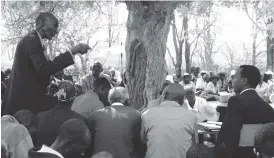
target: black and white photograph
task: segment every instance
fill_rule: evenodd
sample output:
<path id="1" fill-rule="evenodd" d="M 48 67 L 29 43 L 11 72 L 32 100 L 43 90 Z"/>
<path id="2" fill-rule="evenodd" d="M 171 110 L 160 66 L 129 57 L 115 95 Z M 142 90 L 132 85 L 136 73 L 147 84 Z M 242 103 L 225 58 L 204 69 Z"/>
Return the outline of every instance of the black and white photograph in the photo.
<path id="1" fill-rule="evenodd" d="M 1 0 L 1 45 L 1 158 L 274 158 L 274 0 L 164 0 L 157 1 L 151 0 L 53 0 L 49 1 L 23 0 Z"/>

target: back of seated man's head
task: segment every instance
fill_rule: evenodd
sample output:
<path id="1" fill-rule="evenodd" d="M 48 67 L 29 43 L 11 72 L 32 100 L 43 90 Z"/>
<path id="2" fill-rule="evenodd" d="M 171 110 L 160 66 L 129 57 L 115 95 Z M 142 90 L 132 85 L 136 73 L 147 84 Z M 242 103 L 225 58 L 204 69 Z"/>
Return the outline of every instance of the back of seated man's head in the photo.
<path id="1" fill-rule="evenodd" d="M 213 158 L 212 153 L 209 148 L 205 145 L 201 144 L 195 144 L 191 146 L 187 152 L 186 157 L 187 158 Z"/>
<path id="2" fill-rule="evenodd" d="M 175 83 L 170 84 L 165 90 L 164 97 L 165 102 L 166 101 L 174 101 L 181 105 L 183 105 L 184 101 L 184 89 L 182 85 Z"/>
<path id="3" fill-rule="evenodd" d="M 100 98 L 101 97 L 106 97 L 106 98 L 108 97 L 108 93 L 111 88 L 111 85 L 108 79 L 104 77 L 99 77 L 99 78 L 95 80 L 93 86 L 94 88 L 94 92 L 98 94 Z"/>
<path id="4" fill-rule="evenodd" d="M 28 130 L 30 135 L 32 136 L 34 135 L 36 131 L 35 124 L 35 117 L 33 113 L 31 111 L 27 110 L 21 110 L 17 112 L 16 112 L 14 116 L 15 119 L 21 124 L 25 126 Z"/>
<path id="5" fill-rule="evenodd" d="M 260 157 L 265 158 L 269 158 L 274 157 L 274 122 L 270 123 L 268 123 L 263 126 L 255 135 L 254 141 L 254 145 L 256 148 L 256 152 L 259 152 Z"/>
<path id="6" fill-rule="evenodd" d="M 55 141 L 52 145 L 51 148 L 58 151 L 59 152 L 65 157 L 73 153 L 84 153 L 86 149 L 87 149 L 91 142 L 91 135 L 89 130 L 85 122 L 79 119 L 70 119 L 62 124 L 60 128 L 59 133 L 56 140 Z"/>
<path id="7" fill-rule="evenodd" d="M 233 84 L 234 88 L 234 90 L 236 93 L 240 93 L 245 89 L 249 88 L 253 88 L 255 89 L 260 82 L 261 80 L 261 74 L 258 68 L 254 66 L 250 65 L 241 65 L 237 70 L 235 75 Z"/>
<path id="8" fill-rule="evenodd" d="M 128 102 L 127 104 L 129 97 L 129 95 L 127 90 L 123 87 L 116 87 L 112 88 L 109 92 L 109 97 L 108 95 L 109 101 L 112 104 L 117 102 L 118 103 L 122 103 L 124 105 L 128 106 Z"/>

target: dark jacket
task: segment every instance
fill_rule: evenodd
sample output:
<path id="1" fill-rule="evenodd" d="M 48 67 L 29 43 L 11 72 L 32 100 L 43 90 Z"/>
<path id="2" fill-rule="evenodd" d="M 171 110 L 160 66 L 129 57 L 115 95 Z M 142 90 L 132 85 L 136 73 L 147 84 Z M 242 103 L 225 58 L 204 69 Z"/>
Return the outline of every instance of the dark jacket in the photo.
<path id="1" fill-rule="evenodd" d="M 70 106 L 66 107 L 56 107 L 50 110 L 43 112 L 39 113 L 36 117 L 36 128 L 37 126 L 36 132 L 36 136 L 34 142 L 35 146 L 39 147 L 43 145 L 51 146 L 52 144 L 56 139 L 57 138 L 60 126 L 66 121 L 73 118 L 77 118 L 83 120 L 85 120 L 85 118 L 70 109 Z"/>
<path id="2" fill-rule="evenodd" d="M 248 90 L 237 96 L 234 96 L 229 99 L 226 113 L 218 139 L 215 148 L 215 157 L 218 158 L 257 158 L 253 152 L 253 147 L 239 147 L 240 132 L 242 128 L 243 124 L 258 124 L 272 122 L 274 121 L 274 111 L 271 106 L 261 99 L 261 97 L 257 94 L 255 90 Z"/>
<path id="3" fill-rule="evenodd" d="M 61 70 L 74 63 L 72 55 L 68 52 L 63 53 L 56 57 L 51 61 L 46 59 L 44 54 L 44 50 L 40 41 L 37 32 L 33 31 L 21 39 L 17 46 L 14 59 L 10 80 L 5 95 L 3 102 L 2 110 L 2 114 L 8 114 L 12 115 L 16 112 L 23 109 L 29 110 L 36 114 L 42 111 L 47 110 L 53 105 L 48 105 L 45 95 L 46 88 L 49 83 L 50 75 L 51 75 Z"/>
<path id="4" fill-rule="evenodd" d="M 141 117 L 141 113 L 130 107 L 125 106 L 121 105 L 110 106 L 112 107 L 105 107 L 104 109 L 98 110 L 92 113 L 88 119 L 88 124 L 93 136 L 92 153 L 93 155 L 102 151 L 105 151 L 109 153 L 115 158 L 133 158 L 138 157 L 137 154 L 141 154 L 140 151 L 140 139 Z"/>
<path id="5" fill-rule="evenodd" d="M 58 156 L 50 153 L 36 152 L 38 151 L 42 148 L 38 147 L 35 147 L 31 149 L 30 149 L 28 154 L 28 158 L 61 158 Z"/>

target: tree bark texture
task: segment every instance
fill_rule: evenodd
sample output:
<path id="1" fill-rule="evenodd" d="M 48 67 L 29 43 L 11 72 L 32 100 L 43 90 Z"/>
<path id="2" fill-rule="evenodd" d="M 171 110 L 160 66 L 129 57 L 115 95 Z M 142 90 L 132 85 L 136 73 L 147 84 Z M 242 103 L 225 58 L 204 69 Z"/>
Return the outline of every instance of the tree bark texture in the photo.
<path id="1" fill-rule="evenodd" d="M 127 73 L 128 87 L 130 100 L 130 104 L 133 108 L 138 109 L 143 108 L 141 107 L 146 106 L 148 101 L 157 98 L 162 84 L 164 82 L 166 74 L 166 63 L 165 61 L 166 45 L 172 14 L 175 7 L 175 2 L 168 2 L 160 1 L 162 2 L 148 1 L 127 1 L 126 3 L 128 11 L 129 11 L 127 23 L 126 55 L 127 61 L 126 69 Z"/>

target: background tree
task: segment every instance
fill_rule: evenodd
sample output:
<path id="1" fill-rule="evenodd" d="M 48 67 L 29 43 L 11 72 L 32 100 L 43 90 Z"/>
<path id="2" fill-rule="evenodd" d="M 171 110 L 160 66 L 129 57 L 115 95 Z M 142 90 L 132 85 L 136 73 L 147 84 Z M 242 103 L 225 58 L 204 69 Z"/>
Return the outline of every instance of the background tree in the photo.
<path id="1" fill-rule="evenodd" d="M 130 99 L 130 103 L 136 110 L 147 104 L 148 101 L 157 98 L 161 87 L 161 85 L 164 81 L 166 74 L 166 66 L 165 57 L 167 37 L 169 30 L 173 12 L 176 6 L 176 2 L 166 2 L 162 1 L 158 2 L 154 1 L 126 1 L 127 8 L 129 12 L 128 16 L 127 27 L 126 52 L 127 60 L 127 74 L 128 86 Z"/>
<path id="2" fill-rule="evenodd" d="M 274 29 L 274 25 L 273 21 L 274 17 L 274 2 L 272 1 L 253 1 L 251 2 L 243 2 L 243 7 L 248 17 L 255 26 L 254 27 L 259 30 L 265 35 L 266 45 L 267 61 L 267 69 L 271 69 L 274 70 L 274 54 L 273 50 L 274 40 L 273 35 Z M 253 59 L 255 58 L 256 60 L 256 44 L 253 43 Z M 250 9 L 254 11 L 256 15 L 255 20 L 254 18 L 250 12 Z"/>

